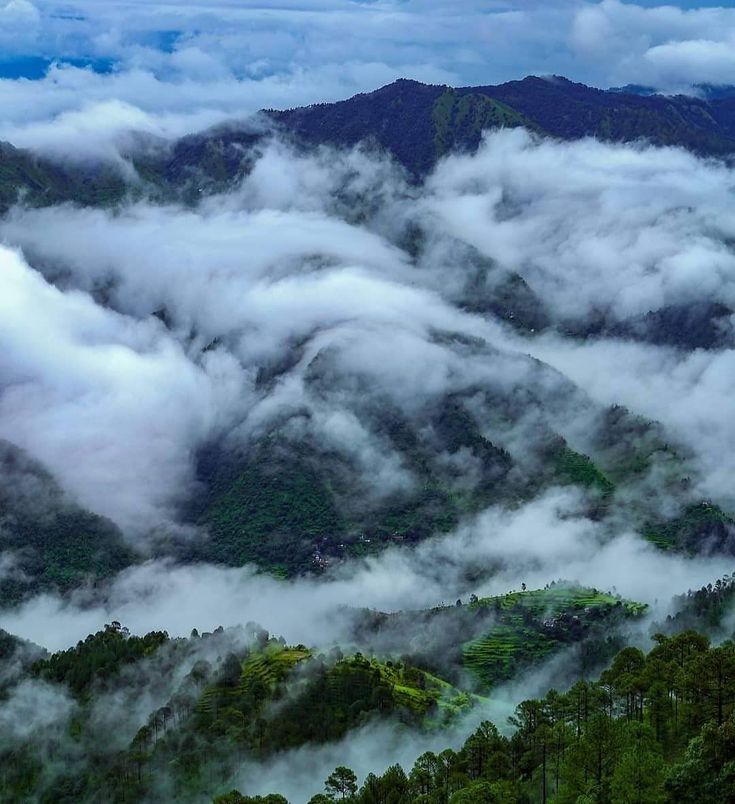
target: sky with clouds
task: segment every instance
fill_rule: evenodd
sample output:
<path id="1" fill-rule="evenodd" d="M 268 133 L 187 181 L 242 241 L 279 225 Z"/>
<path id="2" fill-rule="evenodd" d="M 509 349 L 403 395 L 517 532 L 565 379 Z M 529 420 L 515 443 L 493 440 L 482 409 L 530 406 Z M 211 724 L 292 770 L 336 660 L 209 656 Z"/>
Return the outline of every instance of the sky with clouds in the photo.
<path id="1" fill-rule="evenodd" d="M 118 1 L 78 0 L 0 0 L 0 137 L 27 146 L 43 139 L 43 124 L 59 121 L 74 134 L 79 127 L 97 127 L 102 116 L 113 127 L 131 126 L 173 136 L 265 107 L 283 107 L 334 100 L 376 88 L 399 77 L 457 85 L 492 84 L 532 74 L 559 74 L 600 87 L 638 83 L 676 92 L 697 83 L 735 83 L 735 9 L 702 2 L 671 3 L 571 0 L 279 0 Z"/>

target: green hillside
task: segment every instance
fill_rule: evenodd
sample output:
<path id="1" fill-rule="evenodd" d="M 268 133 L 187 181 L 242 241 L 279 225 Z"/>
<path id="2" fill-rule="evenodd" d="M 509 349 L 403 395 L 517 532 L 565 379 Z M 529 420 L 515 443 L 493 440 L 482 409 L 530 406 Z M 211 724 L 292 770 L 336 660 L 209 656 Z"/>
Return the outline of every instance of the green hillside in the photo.
<path id="1" fill-rule="evenodd" d="M 646 611 L 645 605 L 621 599 L 594 589 L 557 584 L 541 590 L 515 592 L 495 597 L 481 598 L 469 604 L 470 608 L 486 608 L 495 612 L 495 622 L 487 632 L 463 645 L 463 663 L 486 685 L 490 686 L 514 677 L 521 667 L 539 663 L 567 645 L 585 638 L 598 637 L 626 619 L 638 617 Z"/>

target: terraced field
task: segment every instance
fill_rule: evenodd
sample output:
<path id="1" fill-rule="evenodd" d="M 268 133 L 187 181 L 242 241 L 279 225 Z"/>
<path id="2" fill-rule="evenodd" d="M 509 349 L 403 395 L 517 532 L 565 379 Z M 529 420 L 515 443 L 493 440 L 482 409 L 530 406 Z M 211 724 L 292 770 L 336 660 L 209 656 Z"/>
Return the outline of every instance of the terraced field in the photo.
<path id="1" fill-rule="evenodd" d="M 594 589 L 560 584 L 555 584 L 543 589 L 511 592 L 504 595 L 481 598 L 469 604 L 470 608 L 485 606 L 499 606 L 503 611 L 520 607 L 537 615 L 547 614 L 551 616 L 572 610 L 581 610 L 605 606 L 616 606 L 620 604 L 632 613 L 641 613 L 646 609 L 645 604 L 627 600 Z"/>
<path id="2" fill-rule="evenodd" d="M 494 608 L 497 614 L 496 622 L 487 633 L 464 644 L 462 651 L 464 665 L 487 687 L 511 678 L 524 666 L 543 661 L 566 644 L 577 641 L 596 629 L 601 629 L 621 619 L 636 617 L 645 611 L 646 605 L 621 599 L 594 589 L 558 584 L 540 590 L 513 592 L 505 595 L 478 599 L 469 604 L 470 608 Z"/>
<path id="3" fill-rule="evenodd" d="M 463 659 L 465 666 L 469 669 L 488 687 L 500 680 L 506 680 L 511 678 L 519 664 L 542 660 L 559 648 L 558 642 L 539 632 L 523 627 L 520 622 L 512 625 L 498 624 L 485 636 L 467 643 L 463 648 Z"/>
<path id="4" fill-rule="evenodd" d="M 213 715 L 218 711 L 236 701 L 243 696 L 256 694 L 260 692 L 271 693 L 296 665 L 311 656 L 311 651 L 301 647 L 286 647 L 275 644 L 252 656 L 243 663 L 240 684 L 231 687 L 213 686 L 207 688 L 201 696 L 197 705 L 197 711 L 202 714 Z"/>
<path id="5" fill-rule="evenodd" d="M 413 669 L 407 674 L 401 666 L 373 660 L 370 665 L 379 671 L 383 680 L 391 687 L 395 704 L 426 716 L 433 708 L 443 718 L 450 718 L 454 715 L 467 710 L 473 706 L 475 697 L 461 691 L 446 681 L 430 673 Z"/>
<path id="6" fill-rule="evenodd" d="M 265 651 L 254 656 L 245 661 L 243 665 L 241 687 L 246 688 L 257 684 L 272 689 L 279 682 L 283 680 L 294 667 L 311 656 L 311 650 L 301 647 L 270 647 Z"/>

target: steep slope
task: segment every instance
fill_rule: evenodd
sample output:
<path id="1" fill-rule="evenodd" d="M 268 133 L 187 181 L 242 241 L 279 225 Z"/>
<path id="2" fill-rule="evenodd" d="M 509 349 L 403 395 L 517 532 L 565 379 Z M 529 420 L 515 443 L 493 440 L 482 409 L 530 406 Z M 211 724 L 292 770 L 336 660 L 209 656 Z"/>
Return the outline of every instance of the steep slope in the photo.
<path id="1" fill-rule="evenodd" d="M 536 128 L 532 119 L 509 107 L 485 92 L 455 90 L 450 87 L 427 85 L 414 81 L 401 79 L 374 92 L 355 96 L 348 100 L 331 104 L 322 104 L 282 112 L 270 111 L 269 115 L 287 130 L 308 143 L 351 146 L 363 141 L 371 142 L 390 152 L 399 162 L 416 174 L 423 174 L 429 171 L 440 157 L 451 150 L 477 146 L 482 130 L 499 127 L 524 125 L 532 129 Z"/>
<path id="2" fill-rule="evenodd" d="M 68 202 L 92 206 L 108 206 L 122 200 L 127 192 L 127 182 L 116 168 L 93 163 L 83 168 L 80 164 L 63 165 L 54 160 L 37 156 L 28 151 L 18 149 L 7 143 L 0 143 L 0 215 L 16 202 L 22 202 L 31 206 L 45 206 Z"/>
<path id="3" fill-rule="evenodd" d="M 424 85 L 414 81 L 400 80 L 372 93 L 358 95 L 343 102 L 319 105 L 268 114 L 286 130 L 311 144 L 353 145 L 361 141 L 374 141 L 389 152 L 414 175 L 423 175 L 450 149 L 476 149 L 482 130 L 506 126 L 523 126 L 540 133 L 568 140 L 589 136 L 611 141 L 629 142 L 644 139 L 658 145 L 676 145 L 707 155 L 728 155 L 735 151 L 735 102 L 730 95 L 705 100 L 686 96 L 647 95 L 596 89 L 558 77 L 548 79 L 530 76 L 522 80 L 495 86 L 454 88 Z"/>
<path id="4" fill-rule="evenodd" d="M 678 145 L 700 153 L 713 155 L 728 154 L 735 150 L 735 131 L 731 128 L 726 111 L 728 99 L 709 102 L 687 96 L 644 96 L 600 90 L 559 77 L 551 79 L 529 77 L 495 87 L 471 88 L 458 91 L 486 94 L 529 116 L 544 132 L 568 141 L 590 135 L 605 140 L 626 142 L 644 139 L 658 145 Z"/>
<path id="5" fill-rule="evenodd" d="M 0 606 L 16 602 L 28 594 L 51 589 L 66 590 L 87 580 L 109 576 L 136 561 L 135 553 L 126 545 L 118 528 L 111 522 L 82 508 L 66 495 L 47 471 L 25 453 L 10 443 L 0 441 L 0 551 L 2 558 L 0 577 Z"/>
<path id="6" fill-rule="evenodd" d="M 493 504 L 511 506 L 536 498 L 552 486 L 574 486 L 587 496 L 590 515 L 602 520 L 609 514 L 622 515 L 659 545 L 658 531 L 673 524 L 649 525 L 657 509 L 642 501 L 638 511 L 624 503 L 651 472 L 669 474 L 672 499 L 688 500 L 679 485 L 687 465 L 663 444 L 656 427 L 647 422 L 636 428 L 629 413 L 601 411 L 590 442 L 595 458 L 576 450 L 553 429 L 553 421 L 543 422 L 543 400 L 526 399 L 523 407 L 496 388 L 477 386 L 459 394 L 436 399 L 418 416 L 409 419 L 386 400 L 352 407 L 352 414 L 405 481 L 384 491 L 359 462 L 359 456 L 324 447 L 316 432 L 301 431 L 294 435 L 301 413 L 286 417 L 245 448 L 236 449 L 224 442 L 214 444 L 200 455 L 198 471 L 203 490 L 186 515 L 209 531 L 210 538 L 186 546 L 182 558 L 236 565 L 252 562 L 279 574 L 291 575 L 320 570 L 347 557 L 373 554 L 392 544 L 413 544 L 456 527 L 462 520 Z M 687 540 L 671 536 L 665 547 L 693 550 L 700 530 L 693 528 Z M 329 387 L 343 405 L 348 400 L 346 379 L 332 376 Z M 524 437 L 524 422 L 538 418 L 538 429 Z M 711 549 L 732 550 L 725 538 Z M 534 394 L 530 383 L 524 393 Z"/>

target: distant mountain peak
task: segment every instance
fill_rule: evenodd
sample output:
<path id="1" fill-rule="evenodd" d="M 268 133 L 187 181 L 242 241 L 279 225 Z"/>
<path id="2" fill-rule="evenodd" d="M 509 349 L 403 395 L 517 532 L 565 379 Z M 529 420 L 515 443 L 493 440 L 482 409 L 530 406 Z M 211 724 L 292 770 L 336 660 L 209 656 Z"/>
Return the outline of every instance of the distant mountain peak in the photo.
<path id="1" fill-rule="evenodd" d="M 352 146 L 362 141 L 378 142 L 415 176 L 423 176 L 449 151 L 474 151 L 478 146 L 485 130 L 523 125 L 539 134 L 565 140 L 593 137 L 614 142 L 646 140 L 656 145 L 674 145 L 710 156 L 729 156 L 735 152 L 735 94 L 721 87 L 713 97 L 665 96 L 632 86 L 609 90 L 590 87 L 560 75 L 530 76 L 497 85 L 461 87 L 427 84 L 412 79 L 402 78 L 372 92 L 360 94 L 341 102 L 270 113 L 273 119 L 285 129 L 307 143 Z"/>

